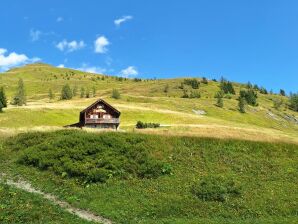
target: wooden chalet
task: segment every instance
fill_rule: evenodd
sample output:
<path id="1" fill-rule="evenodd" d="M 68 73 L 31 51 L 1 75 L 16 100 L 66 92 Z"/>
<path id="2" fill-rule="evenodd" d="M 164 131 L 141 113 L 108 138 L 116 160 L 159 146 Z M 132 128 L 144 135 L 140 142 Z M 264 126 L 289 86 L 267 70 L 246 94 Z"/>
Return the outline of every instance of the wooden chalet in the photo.
<path id="1" fill-rule="evenodd" d="M 121 113 L 115 108 L 103 100 L 101 99 L 100 99 L 95 102 L 82 111 L 80 112 L 79 123 L 76 124 L 76 126 L 81 127 L 97 128 L 118 129 L 120 122 L 120 118 L 119 118 Z"/>

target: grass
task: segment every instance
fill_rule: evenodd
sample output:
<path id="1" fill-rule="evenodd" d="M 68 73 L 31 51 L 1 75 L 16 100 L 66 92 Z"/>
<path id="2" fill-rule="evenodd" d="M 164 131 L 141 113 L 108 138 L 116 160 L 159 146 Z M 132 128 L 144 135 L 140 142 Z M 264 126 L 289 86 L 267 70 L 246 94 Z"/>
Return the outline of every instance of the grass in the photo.
<path id="1" fill-rule="evenodd" d="M 17 159 L 37 144 L 38 139 L 31 138 L 32 134 L 25 134 L 21 142 L 17 136 L 9 140 L 14 142 L 15 146 L 11 147 L 6 143 L 0 150 L 0 168 L 11 175 L 20 175 L 29 180 L 34 185 L 58 196 L 76 206 L 89 209 L 113 220 L 117 223 L 295 223 L 297 219 L 297 159 L 298 146 L 294 144 L 278 143 L 266 143 L 237 140 L 223 140 L 207 138 L 149 135 L 122 133 L 101 133 L 101 134 L 71 131 L 65 137 L 70 141 L 89 138 L 96 139 L 104 138 L 125 139 L 142 139 L 142 145 L 148 149 L 153 158 L 164 161 L 172 167 L 172 175 L 159 176 L 158 178 L 140 179 L 133 177 L 128 179 L 110 178 L 104 183 L 85 184 L 75 178 L 59 175 L 52 169 L 42 171 L 33 167 L 17 163 Z M 240 195 L 234 197 L 230 195 L 223 201 L 203 200 L 193 192 L 193 187 L 212 176 L 218 176 L 226 181 L 214 185 L 216 190 L 222 183 L 226 190 L 230 186 L 226 184 L 231 180 L 239 184 Z M 64 132 L 60 131 L 42 134 L 49 145 L 56 144 Z M 101 147 L 103 141 L 94 141 Z M 117 146 L 121 152 L 122 146 Z M 87 150 L 83 146 L 81 150 Z"/>
<path id="2" fill-rule="evenodd" d="M 23 223 L 27 223 L 36 224 L 40 223 L 56 224 L 60 223 L 62 224 L 67 223 L 86 224 L 91 222 L 84 221 L 77 217 L 62 210 L 63 209 L 58 208 L 46 200 L 39 196 L 19 190 L 1 183 L 0 184 L 0 224 Z"/>
<path id="3" fill-rule="evenodd" d="M 198 90 L 202 97 L 198 99 L 185 99 L 181 98 L 183 91 L 179 88 L 180 84 L 185 79 L 145 80 L 137 82 L 130 79 L 120 81 L 114 77 L 91 74 L 64 68 L 58 68 L 43 64 L 33 64 L 11 70 L 5 73 L 0 74 L 0 83 L 5 87 L 9 101 L 13 97 L 18 79 L 23 78 L 27 93 L 28 105 L 24 107 L 14 107 L 10 105 L 0 116 L 0 132 L 4 135 L 9 135 L 17 130 L 26 130 L 38 127 L 58 127 L 77 122 L 79 111 L 92 103 L 99 97 L 103 98 L 113 105 L 122 112 L 120 129 L 132 130 L 137 121 L 160 123 L 162 125 L 167 125 L 168 133 L 179 134 L 185 129 L 194 124 L 198 125 L 223 126 L 228 127 L 218 132 L 228 132 L 234 127 L 242 128 L 247 134 L 245 139 L 249 138 L 253 140 L 250 129 L 255 129 L 258 134 L 260 129 L 265 139 L 280 139 L 287 141 L 298 138 L 298 125 L 283 118 L 286 113 L 297 117 L 298 113 L 289 110 L 286 106 L 287 98 L 272 94 L 265 95 L 258 93 L 258 107 L 249 107 L 244 115 L 237 110 L 237 99 L 239 90 L 245 88 L 243 84 L 233 83 L 237 94 L 228 99 L 224 99 L 224 108 L 215 107 L 216 100 L 214 96 L 219 89 L 219 82 L 210 81 L 206 84 L 201 84 Z M 92 89 L 96 88 L 96 96 L 89 99 L 79 98 L 80 93 L 70 101 L 60 101 L 59 97 L 64 84 L 69 84 L 72 88 L 77 85 L 79 92 L 81 87 Z M 273 108 L 273 99 L 281 99 L 285 102 L 279 111 Z M 116 100 L 110 97 L 113 89 L 117 89 L 121 95 L 121 99 Z M 49 103 L 48 94 L 50 88 L 57 97 Z M 195 114 L 194 110 L 206 111 L 206 115 L 200 116 Z M 200 135 L 208 130 L 201 127 L 201 131 L 194 131 L 193 134 Z M 232 136 L 236 133 L 231 131 L 230 135 L 222 135 L 218 137 Z M 164 87 L 168 85 L 168 93 L 164 93 Z M 269 117 L 268 112 L 274 114 L 276 118 Z M 184 125 L 181 129 L 169 127 L 170 126 L 176 127 Z"/>

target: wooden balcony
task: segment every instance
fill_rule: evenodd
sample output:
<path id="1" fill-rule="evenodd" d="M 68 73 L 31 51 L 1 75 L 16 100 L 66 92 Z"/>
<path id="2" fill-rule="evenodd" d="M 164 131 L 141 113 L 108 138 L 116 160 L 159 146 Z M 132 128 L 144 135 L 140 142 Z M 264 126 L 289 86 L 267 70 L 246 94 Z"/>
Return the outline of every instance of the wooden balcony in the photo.
<path id="1" fill-rule="evenodd" d="M 120 123 L 120 119 L 118 118 L 112 118 L 108 119 L 100 118 L 96 119 L 90 118 L 85 118 L 85 124 L 118 124 Z"/>

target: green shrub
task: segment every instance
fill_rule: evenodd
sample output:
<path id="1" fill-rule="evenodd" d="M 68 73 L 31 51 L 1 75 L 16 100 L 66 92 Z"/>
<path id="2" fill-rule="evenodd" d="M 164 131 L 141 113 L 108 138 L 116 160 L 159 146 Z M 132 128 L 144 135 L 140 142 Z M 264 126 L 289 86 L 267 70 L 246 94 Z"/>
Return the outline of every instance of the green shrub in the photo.
<path id="1" fill-rule="evenodd" d="M 136 125 L 136 128 L 140 129 L 151 128 L 156 128 L 160 127 L 160 124 L 158 123 L 147 123 L 140 121 L 138 121 Z"/>
<path id="2" fill-rule="evenodd" d="M 257 106 L 257 94 L 253 89 L 250 89 L 246 90 L 240 90 L 240 98 L 244 98 L 246 100 L 247 104 L 254 106 Z"/>
<path id="3" fill-rule="evenodd" d="M 58 131 L 51 133 L 37 133 L 21 134 L 16 137 L 11 139 L 6 143 L 11 148 L 15 150 L 20 150 L 20 155 L 18 159 L 18 163 L 29 166 L 37 167 L 41 170 L 50 170 L 61 176 L 66 176 L 70 178 L 77 178 L 83 182 L 105 182 L 111 178 L 119 178 L 123 179 L 132 178 L 156 178 L 162 175 L 169 174 L 171 170 L 170 165 L 165 164 L 162 160 L 154 158 L 150 152 L 150 147 L 144 137 L 139 135 L 126 135 L 115 133 L 103 133 L 99 135 L 80 131 Z"/>
<path id="4" fill-rule="evenodd" d="M 228 81 L 223 78 L 222 77 L 220 85 L 220 89 L 226 94 L 233 94 L 234 96 L 235 92 L 233 85 L 230 81 Z"/>
<path id="5" fill-rule="evenodd" d="M 230 178 L 219 176 L 210 175 L 202 178 L 199 182 L 199 183 L 194 184 L 192 190 L 195 195 L 200 199 L 204 201 L 213 201 L 224 202 L 230 197 L 240 196 L 241 194 L 241 190 L 240 188 L 232 178 Z"/>
<path id="6" fill-rule="evenodd" d="M 298 112 L 298 93 L 296 94 L 292 94 L 290 95 L 289 104 L 290 109 L 291 109 Z"/>
<path id="7" fill-rule="evenodd" d="M 198 89 L 200 84 L 200 82 L 196 79 L 184 79 L 184 82 L 183 82 L 185 85 L 189 85 L 190 86 L 194 89 Z"/>
<path id="8" fill-rule="evenodd" d="M 67 100 L 72 99 L 73 95 L 72 91 L 69 85 L 67 84 L 63 86 L 61 93 L 61 99 L 63 100 Z"/>
<path id="9" fill-rule="evenodd" d="M 112 93 L 111 97 L 115 99 L 120 99 L 121 97 L 120 93 L 117 89 L 113 89 L 112 92 Z"/>

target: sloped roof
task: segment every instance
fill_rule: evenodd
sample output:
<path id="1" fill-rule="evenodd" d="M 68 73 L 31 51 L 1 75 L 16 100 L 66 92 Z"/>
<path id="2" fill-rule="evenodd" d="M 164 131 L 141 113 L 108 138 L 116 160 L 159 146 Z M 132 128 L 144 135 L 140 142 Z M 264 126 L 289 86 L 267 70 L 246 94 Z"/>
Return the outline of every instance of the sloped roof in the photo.
<path id="1" fill-rule="evenodd" d="M 115 108 L 102 99 L 99 99 L 92 104 L 80 112 L 80 113 L 84 113 L 88 110 L 94 106 L 99 103 L 103 103 L 104 104 L 111 109 L 120 115 L 122 113 Z"/>

